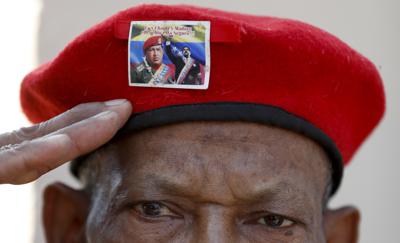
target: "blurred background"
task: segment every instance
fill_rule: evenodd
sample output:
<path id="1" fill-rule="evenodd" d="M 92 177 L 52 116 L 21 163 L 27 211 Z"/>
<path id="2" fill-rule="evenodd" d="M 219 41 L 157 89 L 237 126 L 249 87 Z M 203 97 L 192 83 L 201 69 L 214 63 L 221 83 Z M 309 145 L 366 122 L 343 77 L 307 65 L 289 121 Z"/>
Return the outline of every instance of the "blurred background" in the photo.
<path id="1" fill-rule="evenodd" d="M 150 1 L 168 4 L 185 3 L 260 15 L 268 15 L 298 19 L 322 28 L 335 35 L 366 56 L 376 64 L 380 71 L 384 81 L 387 94 L 387 111 L 384 120 L 358 152 L 350 165 L 346 170 L 342 187 L 331 203 L 333 207 L 349 204 L 358 206 L 362 211 L 361 243 L 395 243 L 400 241 L 398 234 L 400 195 L 398 170 L 400 170 L 400 148 L 397 143 L 400 135 L 400 114 L 399 110 L 400 98 L 400 14 L 400 0 L 340 0 L 332 1 L 310 0 L 295 1 L 289 0 L 267 0 L 227 1 L 218 0 L 196 1 L 171 1 Z M 50 60 L 71 40 L 84 30 L 120 10 L 143 2 L 123 0 L 114 1 L 108 0 L 87 0 L 83 1 L 73 0 L 3 0 L 0 4 L 0 107 L 1 112 L 0 133 L 12 130 L 29 124 L 22 114 L 19 104 L 19 85 L 25 74 L 40 64 Z M 78 186 L 67 172 L 67 166 L 63 166 L 41 178 L 37 182 L 22 186 L 0 185 L 0 243 L 45 243 L 41 225 L 41 196 L 43 188 L 49 183 L 56 181 L 63 181 L 73 186 Z"/>

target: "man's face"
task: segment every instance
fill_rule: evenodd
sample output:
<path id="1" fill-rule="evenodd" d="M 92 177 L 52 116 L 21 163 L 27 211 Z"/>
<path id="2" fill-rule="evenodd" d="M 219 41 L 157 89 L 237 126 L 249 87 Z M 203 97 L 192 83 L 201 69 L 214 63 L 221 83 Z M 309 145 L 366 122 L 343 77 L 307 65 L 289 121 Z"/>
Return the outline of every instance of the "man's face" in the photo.
<path id="1" fill-rule="evenodd" d="M 328 160 L 325 154 L 319 146 L 307 138 L 285 130 L 258 124 L 235 122 L 194 122 L 149 129 L 120 140 L 96 153 L 87 161 L 88 169 L 98 170 L 96 187 L 93 191 L 89 215 L 86 224 L 86 235 L 88 242 L 253 242 L 324 242 L 323 217 L 324 196 L 329 177 Z"/>
<path id="2" fill-rule="evenodd" d="M 161 45 L 154 45 L 156 46 L 152 46 L 146 49 L 145 54 L 146 56 L 146 60 L 150 63 L 148 64 L 152 66 L 156 65 L 160 65 L 162 64 L 163 56 L 163 49 Z"/>
<path id="3" fill-rule="evenodd" d="M 189 57 L 191 54 L 189 47 L 184 47 L 182 50 L 184 57 Z"/>

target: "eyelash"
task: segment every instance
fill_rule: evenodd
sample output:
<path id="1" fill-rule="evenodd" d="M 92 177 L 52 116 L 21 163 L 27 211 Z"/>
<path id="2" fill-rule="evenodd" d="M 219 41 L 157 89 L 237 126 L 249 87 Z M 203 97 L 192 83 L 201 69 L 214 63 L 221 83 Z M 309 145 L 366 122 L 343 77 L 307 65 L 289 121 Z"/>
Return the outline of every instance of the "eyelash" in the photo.
<path id="1" fill-rule="evenodd" d="M 295 223 L 296 222 L 292 220 L 280 215 L 271 214 L 271 215 L 264 216 L 258 219 L 257 222 L 258 224 L 265 225 L 272 228 L 287 228 L 293 226 Z M 274 220 L 278 220 L 278 221 L 274 226 L 272 222 L 267 222 L 267 220 L 274 221 Z M 264 221 L 264 223 L 260 222 L 263 221 Z"/>
<path id="2" fill-rule="evenodd" d="M 151 219 L 158 219 L 166 217 L 173 218 L 179 218 L 180 216 L 164 203 L 163 202 L 155 201 L 143 201 L 141 202 L 137 202 L 130 206 L 130 208 L 142 217 L 144 218 Z M 158 213 L 163 215 L 154 215 Z M 154 212 L 149 211 L 154 209 Z"/>
<path id="3" fill-rule="evenodd" d="M 261 225 L 262 226 L 268 227 L 274 229 L 284 229 L 292 227 L 298 224 L 299 222 L 295 220 L 288 217 L 277 214 L 267 214 L 261 215 L 261 211 L 260 213 L 255 213 L 262 216 L 254 217 L 253 218 L 253 219 L 246 221 L 245 224 Z M 279 222 L 278 224 L 274 225 L 269 223 L 267 220 L 278 220 Z"/>
<path id="4" fill-rule="evenodd" d="M 141 217 L 147 219 L 154 220 L 168 217 L 169 218 L 180 218 L 181 216 L 175 212 L 167 205 L 163 202 L 157 201 L 143 201 L 132 204 L 130 207 L 133 210 Z M 264 225 L 267 227 L 275 229 L 283 229 L 291 227 L 297 224 L 297 221 L 281 215 L 277 214 L 267 214 L 248 221 L 244 223 L 251 224 Z M 159 214 L 165 214 L 163 215 L 152 215 L 150 211 L 146 210 L 154 210 L 159 212 Z M 275 226 L 266 220 L 278 220 L 278 222 Z M 156 208 L 148 208 L 150 207 L 158 207 Z"/>

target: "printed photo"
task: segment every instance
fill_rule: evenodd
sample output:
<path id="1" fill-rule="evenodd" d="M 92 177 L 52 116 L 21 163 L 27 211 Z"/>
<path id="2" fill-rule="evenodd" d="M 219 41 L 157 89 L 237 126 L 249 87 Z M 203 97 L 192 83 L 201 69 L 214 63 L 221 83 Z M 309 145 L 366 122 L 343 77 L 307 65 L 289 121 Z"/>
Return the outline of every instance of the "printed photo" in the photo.
<path id="1" fill-rule="evenodd" d="M 132 86 L 157 87 L 173 88 L 204 89 L 208 88 L 210 65 L 210 45 L 209 41 L 210 25 L 209 21 L 132 21 L 131 25 L 129 43 L 129 84 Z"/>

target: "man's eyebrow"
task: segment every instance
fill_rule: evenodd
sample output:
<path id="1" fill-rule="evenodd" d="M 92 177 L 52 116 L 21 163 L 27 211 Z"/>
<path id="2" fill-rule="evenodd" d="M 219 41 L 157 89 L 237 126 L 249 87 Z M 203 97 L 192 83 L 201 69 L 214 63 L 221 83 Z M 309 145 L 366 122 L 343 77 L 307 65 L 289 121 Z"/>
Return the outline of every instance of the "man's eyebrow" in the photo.
<path id="1" fill-rule="evenodd" d="M 310 216 L 310 211 L 314 210 L 313 201 L 315 197 L 311 197 L 310 194 L 299 186 L 285 181 L 281 181 L 277 183 L 268 183 L 265 185 L 261 185 L 253 191 L 248 193 L 245 198 L 240 198 L 244 202 L 257 205 L 261 205 L 266 204 L 275 211 L 283 213 L 289 213 L 293 216 L 300 218 L 310 223 L 313 219 Z"/>
<path id="2" fill-rule="evenodd" d="M 281 182 L 276 182 L 261 184 L 258 185 L 256 189 L 255 188 L 252 192 L 248 192 L 248 197 L 246 198 L 250 198 L 252 200 L 262 200 L 266 198 L 266 197 L 270 197 L 268 198 L 279 196 L 277 195 L 287 194 L 291 191 L 290 189 L 293 185 L 284 181 L 279 181 Z"/>
<path id="3" fill-rule="evenodd" d="M 272 212 L 279 213 L 297 218 L 302 219 L 306 222 L 312 222 L 313 220 L 309 213 L 315 208 L 313 205 L 313 197 L 299 186 L 283 181 L 278 182 L 269 182 L 257 185 L 255 190 L 251 192 L 246 192 L 242 195 L 233 193 L 235 199 L 232 205 L 240 206 L 253 205 L 260 208 L 260 210 L 272 210 Z M 129 184 L 135 186 L 127 189 L 130 196 L 122 199 L 128 200 L 137 196 L 143 197 L 150 200 L 162 198 L 167 195 L 190 201 L 211 203 L 207 199 L 202 197 L 205 190 L 199 190 L 193 191 L 191 184 L 191 180 L 187 178 L 171 177 L 154 173 L 150 173 L 129 181 Z"/>
<path id="4" fill-rule="evenodd" d="M 310 208 L 312 199 L 308 197 L 304 190 L 297 186 L 285 181 L 280 181 L 271 183 L 259 184 L 256 189 L 251 192 L 247 192 L 242 195 L 238 195 L 235 190 L 231 190 L 234 197 L 244 203 L 259 203 L 268 202 L 283 206 L 292 205 L 295 207 L 302 207 L 306 206 Z M 190 180 L 181 180 L 176 177 L 174 178 L 170 178 L 154 173 L 145 176 L 145 181 L 149 182 L 152 188 L 157 188 L 157 192 L 167 193 L 175 196 L 191 198 L 197 196 L 203 192 L 201 191 L 193 191 L 190 185 Z M 149 192 L 148 188 L 141 188 Z"/>
<path id="5" fill-rule="evenodd" d="M 176 178 L 167 178 L 163 176 L 156 175 L 152 174 L 154 175 L 148 175 L 145 177 L 151 177 L 151 184 L 157 188 L 161 191 L 167 193 L 178 196 L 188 197 L 192 197 L 196 195 L 196 194 L 192 189 L 190 185 L 190 180 L 187 180 L 187 182 L 183 182 L 186 180 L 179 180 Z"/>
<path id="6" fill-rule="evenodd" d="M 256 203 L 266 201 L 280 201 L 284 202 L 290 200 L 291 203 L 296 202 L 302 203 L 305 201 L 309 201 L 309 199 L 304 191 L 298 186 L 292 183 L 289 183 L 285 181 L 280 181 L 278 182 L 272 182 L 261 184 L 259 184 L 256 188 L 251 191 L 246 192 L 243 196 L 239 195 L 234 195 L 239 199 L 245 202 L 250 203 Z"/>

